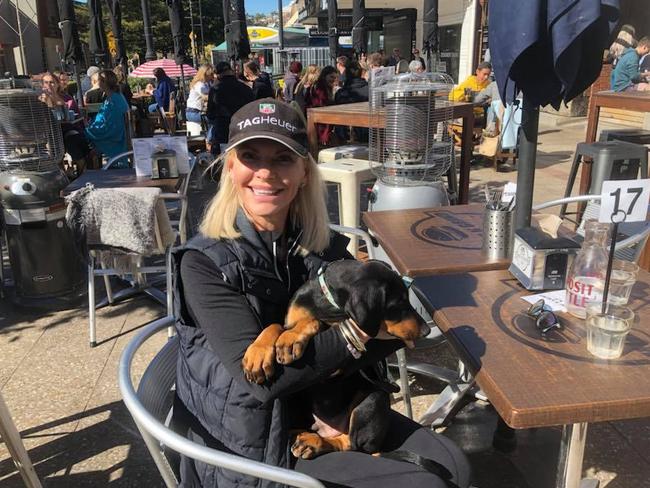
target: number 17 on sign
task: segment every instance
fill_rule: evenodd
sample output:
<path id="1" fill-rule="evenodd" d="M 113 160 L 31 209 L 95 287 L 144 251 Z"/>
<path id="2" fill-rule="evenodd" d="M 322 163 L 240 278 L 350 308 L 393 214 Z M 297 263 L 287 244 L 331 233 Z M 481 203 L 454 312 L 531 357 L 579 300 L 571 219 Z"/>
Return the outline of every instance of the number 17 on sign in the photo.
<path id="1" fill-rule="evenodd" d="M 613 180 L 603 182 L 601 194 L 601 202 L 599 217 L 599 222 L 610 223 L 635 222 L 647 220 L 648 206 L 650 199 L 650 179 L 637 179 L 635 180 Z"/>
<path id="2" fill-rule="evenodd" d="M 604 181 L 602 188 L 599 221 L 613 224 L 612 235 L 604 287 L 601 312 L 605 314 L 614 257 L 619 224 L 625 222 L 635 222 L 646 221 L 648 212 L 648 205 L 650 201 L 650 179 L 642 179 L 640 180 L 622 180 Z"/>

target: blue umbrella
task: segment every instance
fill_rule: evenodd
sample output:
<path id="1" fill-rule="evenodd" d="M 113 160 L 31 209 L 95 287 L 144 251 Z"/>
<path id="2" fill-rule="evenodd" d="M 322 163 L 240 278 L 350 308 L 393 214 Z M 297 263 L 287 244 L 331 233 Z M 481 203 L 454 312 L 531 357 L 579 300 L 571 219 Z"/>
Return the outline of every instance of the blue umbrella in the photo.
<path id="1" fill-rule="evenodd" d="M 558 108 L 562 101 L 567 102 L 590 86 L 600 73 L 604 50 L 609 46 L 619 19 L 619 0 L 492 0 L 489 5 L 490 51 L 497 84 L 502 98 L 505 102 L 512 103 L 520 90 L 523 94 L 522 131 L 519 146 L 517 210 L 515 221 L 516 228 L 530 225 L 539 111 L 539 106 L 550 104 Z"/>

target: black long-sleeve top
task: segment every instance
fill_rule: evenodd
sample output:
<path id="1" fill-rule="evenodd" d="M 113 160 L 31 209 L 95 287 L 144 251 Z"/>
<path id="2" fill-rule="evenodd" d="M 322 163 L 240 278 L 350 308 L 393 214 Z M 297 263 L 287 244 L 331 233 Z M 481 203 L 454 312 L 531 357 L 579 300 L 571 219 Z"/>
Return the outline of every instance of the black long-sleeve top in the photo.
<path id="1" fill-rule="evenodd" d="M 335 370 L 342 369 L 345 375 L 375 363 L 402 347 L 402 342 L 394 340 L 371 340 L 366 345 L 367 351 L 358 361 L 352 358 L 340 333 L 335 327 L 322 331 L 313 338 L 302 358 L 287 366 L 276 364 L 273 380 L 260 385 L 249 383 L 244 377 L 241 362 L 246 350 L 259 334 L 259 321 L 239 289 L 225 282 L 215 264 L 201 252 L 190 250 L 183 255 L 180 270 L 187 310 L 194 323 L 202 329 L 209 343 L 230 375 L 241 384 L 245 385 L 258 400 L 266 404 L 275 398 L 296 392 L 327 379 Z"/>

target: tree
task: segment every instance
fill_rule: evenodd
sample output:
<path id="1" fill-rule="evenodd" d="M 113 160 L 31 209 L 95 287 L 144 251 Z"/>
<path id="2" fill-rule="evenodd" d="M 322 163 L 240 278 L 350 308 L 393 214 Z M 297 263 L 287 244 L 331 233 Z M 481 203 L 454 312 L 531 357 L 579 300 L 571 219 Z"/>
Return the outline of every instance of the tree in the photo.
<path id="1" fill-rule="evenodd" d="M 140 53 L 140 57 L 144 61 L 145 43 L 143 33 L 143 24 L 141 6 L 141 0 L 121 0 L 123 35 L 127 53 L 130 58 L 134 52 Z M 152 27 L 155 48 L 156 52 L 165 54 L 173 50 L 173 45 L 167 7 L 165 0 L 150 0 Z M 220 44 L 224 39 L 224 30 L 221 0 L 200 0 L 203 17 L 203 28 L 205 44 Z M 88 43 L 89 34 L 88 30 L 89 18 L 87 6 L 76 3 L 75 8 L 80 36 L 82 42 Z M 106 31 L 110 33 L 110 20 L 105 9 L 104 14 L 104 24 Z M 188 36 L 190 31 L 189 11 L 186 7 L 185 12 L 188 17 L 185 26 Z M 198 8 L 194 8 L 195 24 L 198 24 Z M 195 25 L 195 33 L 200 43 L 200 33 Z"/>

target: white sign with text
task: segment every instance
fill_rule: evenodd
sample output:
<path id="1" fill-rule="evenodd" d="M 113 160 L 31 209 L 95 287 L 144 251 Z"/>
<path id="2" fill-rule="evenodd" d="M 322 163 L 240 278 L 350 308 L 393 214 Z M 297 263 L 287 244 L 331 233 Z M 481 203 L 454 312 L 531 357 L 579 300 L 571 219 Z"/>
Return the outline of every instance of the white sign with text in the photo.
<path id="1" fill-rule="evenodd" d="M 605 223 L 613 223 L 646 221 L 648 212 L 648 207 L 650 200 L 650 179 L 637 179 L 633 180 L 612 180 L 603 182 L 600 206 L 599 221 Z"/>

